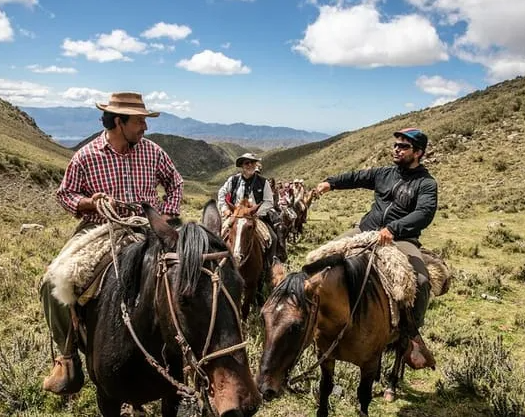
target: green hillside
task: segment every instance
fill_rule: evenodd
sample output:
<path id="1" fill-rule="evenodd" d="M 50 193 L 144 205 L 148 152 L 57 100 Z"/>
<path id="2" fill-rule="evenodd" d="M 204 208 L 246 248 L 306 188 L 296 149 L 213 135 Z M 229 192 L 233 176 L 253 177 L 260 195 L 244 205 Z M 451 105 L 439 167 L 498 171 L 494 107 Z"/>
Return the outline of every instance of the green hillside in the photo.
<path id="1" fill-rule="evenodd" d="M 518 78 L 491 87 L 442 106 L 401 115 L 353 132 L 346 132 L 324 141 L 286 150 L 274 150 L 263 154 L 263 174 L 283 179 L 304 178 L 310 188 L 329 175 L 353 169 L 389 164 L 393 132 L 404 127 L 419 127 L 427 133 L 431 143 L 424 163 L 438 180 L 440 192 L 439 208 L 433 223 L 422 235 L 422 245 L 441 254 L 454 272 L 452 286 L 448 294 L 431 300 L 422 334 L 437 358 L 437 371 L 407 371 L 396 402 L 387 404 L 382 401 L 383 384 L 375 384 L 370 416 L 412 417 L 485 416 L 520 417 L 525 416 L 525 257 L 525 172 L 522 166 L 522 154 L 525 149 L 525 78 Z M 51 183 L 38 179 L 33 168 L 44 161 L 56 170 L 63 169 L 71 153 L 52 142 L 28 120 L 14 110 L 0 112 L 0 127 L 12 127 L 6 142 L 1 136 L 0 231 L 3 237 L 0 244 L 0 415 L 51 416 L 91 416 L 97 413 L 94 386 L 90 383 L 77 395 L 65 399 L 41 392 L 40 385 L 50 366 L 49 336 L 38 299 L 38 284 L 44 270 L 70 235 L 76 222 L 54 203 Z M 331 191 L 312 205 L 304 235 L 298 243 L 289 247 L 289 270 L 298 270 L 303 263 L 306 253 L 341 233 L 366 212 L 372 199 L 371 191 Z M 190 157 L 205 165 L 213 147 L 214 163 L 228 163 L 210 179 L 202 172 L 203 178 L 186 181 L 183 211 L 184 219 L 197 219 L 205 200 L 216 193 L 218 186 L 234 168 L 233 159 L 244 150 L 233 147 L 217 149 L 210 145 L 199 148 L 207 157 L 186 148 L 186 141 L 174 141 L 169 151 L 187 158 L 178 167 L 199 172 Z M 265 402 L 255 417 L 314 416 L 316 408 L 316 380 L 301 387 L 304 394 L 287 394 L 272 403 Z M 356 416 L 357 370 L 351 364 L 337 363 L 335 376 L 336 392 L 330 399 L 330 416 Z M 262 351 L 263 330 L 256 310 L 246 326 L 250 362 L 255 373 Z M 19 234 L 20 223 L 36 220 L 45 226 L 44 231 Z M 316 361 L 311 347 L 298 364 L 294 376 Z M 147 416 L 159 415 L 159 404 L 146 406 Z M 385 355 L 385 369 L 392 363 L 392 356 Z"/>

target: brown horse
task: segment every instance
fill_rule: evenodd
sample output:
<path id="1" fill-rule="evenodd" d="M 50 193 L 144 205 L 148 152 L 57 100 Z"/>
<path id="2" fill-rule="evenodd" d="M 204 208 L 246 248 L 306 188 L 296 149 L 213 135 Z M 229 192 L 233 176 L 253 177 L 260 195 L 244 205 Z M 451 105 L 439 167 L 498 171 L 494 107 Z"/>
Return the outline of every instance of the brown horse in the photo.
<path id="1" fill-rule="evenodd" d="M 281 393 L 283 386 L 289 382 L 289 374 L 306 347 L 315 339 L 321 368 L 320 395 L 317 416 L 328 416 L 328 398 L 333 388 L 333 377 L 336 360 L 350 362 L 358 366 L 361 372 L 360 383 L 357 391 L 361 415 L 366 416 L 372 396 L 372 386 L 374 379 L 379 380 L 382 354 L 388 344 L 397 340 L 398 332 L 392 328 L 388 298 L 374 269 L 369 267 L 369 255 L 365 253 L 348 259 L 338 255 L 331 256 L 304 267 L 302 272 L 289 274 L 274 290 L 263 307 L 262 313 L 265 324 L 265 336 L 264 349 L 257 378 L 258 388 L 266 400 L 271 400 Z M 396 352 L 396 359 L 389 381 L 389 386 L 385 394 L 386 400 L 393 400 L 396 385 L 401 372 L 404 347 L 399 343 Z"/>
<path id="2" fill-rule="evenodd" d="M 120 407 L 125 402 L 139 409 L 142 404 L 162 398 L 162 416 L 175 417 L 181 397 L 197 398 L 191 388 L 183 385 L 183 357 L 194 373 L 196 382 L 204 399 L 209 397 L 211 412 L 222 417 L 252 416 L 260 403 L 260 396 L 253 381 L 242 336 L 238 311 L 242 290 L 242 282 L 225 244 L 220 237 L 220 218 L 214 201 L 210 201 L 204 209 L 203 220 L 204 226 L 193 223 L 184 224 L 178 230 L 167 223 L 149 205 L 142 205 L 151 225 L 151 230 L 146 230 L 146 240 L 129 245 L 118 256 L 117 262 L 111 266 L 102 286 L 100 296 L 86 305 L 81 315 L 87 330 L 87 345 L 82 347 L 86 355 L 88 372 L 97 389 L 97 401 L 101 414 L 106 417 L 120 416 Z"/>
<path id="3" fill-rule="evenodd" d="M 230 248 L 237 263 L 241 275 L 244 280 L 244 294 L 241 311 L 243 321 L 246 321 L 249 314 L 251 304 L 255 303 L 255 297 L 258 291 L 262 293 L 262 286 L 263 282 L 262 277 L 264 270 L 264 249 L 257 235 L 256 228 L 256 213 L 260 205 L 252 205 L 247 199 L 243 199 L 235 206 L 230 207 L 233 213 L 230 218 L 230 226 L 228 234 L 225 239 L 226 243 Z"/>

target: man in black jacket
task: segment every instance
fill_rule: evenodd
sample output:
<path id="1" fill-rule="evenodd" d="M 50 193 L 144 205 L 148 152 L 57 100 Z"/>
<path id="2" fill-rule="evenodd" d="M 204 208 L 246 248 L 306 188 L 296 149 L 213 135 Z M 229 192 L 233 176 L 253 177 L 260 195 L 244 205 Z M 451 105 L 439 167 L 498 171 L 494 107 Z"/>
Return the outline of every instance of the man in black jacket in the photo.
<path id="1" fill-rule="evenodd" d="M 420 244 L 418 239 L 423 229 L 431 224 L 437 208 L 437 183 L 420 161 L 425 152 L 428 140 L 426 135 L 418 129 L 408 128 L 394 133 L 396 140 L 393 146 L 393 158 L 394 166 L 374 168 L 346 173 L 328 178 L 317 186 L 317 190 L 320 194 L 336 189 L 345 189 L 364 188 L 374 190 L 375 200 L 369 212 L 361 219 L 358 230 L 352 230 L 344 234 L 349 236 L 361 231 L 379 230 L 379 245 L 389 244 L 395 241 L 400 250 L 405 253 L 418 274 L 417 281 L 418 288 L 413 310 L 415 324 L 418 329 L 424 324 L 424 316 L 428 305 L 430 290 L 428 272 L 419 249 Z M 410 335 L 417 344 L 424 348 L 423 342 L 417 332 Z"/>

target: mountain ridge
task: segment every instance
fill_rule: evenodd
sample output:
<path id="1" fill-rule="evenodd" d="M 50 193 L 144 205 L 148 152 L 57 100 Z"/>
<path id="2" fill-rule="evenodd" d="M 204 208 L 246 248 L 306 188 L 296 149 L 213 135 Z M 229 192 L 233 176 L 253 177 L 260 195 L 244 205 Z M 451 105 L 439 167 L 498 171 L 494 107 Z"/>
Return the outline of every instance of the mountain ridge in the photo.
<path id="1" fill-rule="evenodd" d="M 331 136 L 321 132 L 315 132 L 279 126 L 255 125 L 238 122 L 230 124 L 208 123 L 191 118 L 182 118 L 172 114 L 162 112 L 160 117 L 148 119 L 148 131 L 152 133 L 168 134 L 195 139 L 202 139 L 210 142 L 225 141 L 241 144 L 268 148 L 282 146 L 288 147 L 315 141 Z M 100 121 L 101 111 L 94 108 L 80 107 L 65 107 L 21 107 L 21 109 L 32 117 L 41 129 L 60 142 L 65 141 L 70 145 L 87 137 L 95 131 L 100 130 L 101 125 Z"/>

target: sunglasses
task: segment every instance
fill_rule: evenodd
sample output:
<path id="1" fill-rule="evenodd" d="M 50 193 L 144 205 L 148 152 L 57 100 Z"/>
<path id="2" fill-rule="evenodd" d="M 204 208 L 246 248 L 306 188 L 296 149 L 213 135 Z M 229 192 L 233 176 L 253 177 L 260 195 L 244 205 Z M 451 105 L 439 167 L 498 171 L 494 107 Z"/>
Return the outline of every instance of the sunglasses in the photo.
<path id="1" fill-rule="evenodd" d="M 393 144 L 393 148 L 395 149 L 398 148 L 402 150 L 407 150 L 413 147 L 412 144 L 403 142 L 396 142 Z"/>

